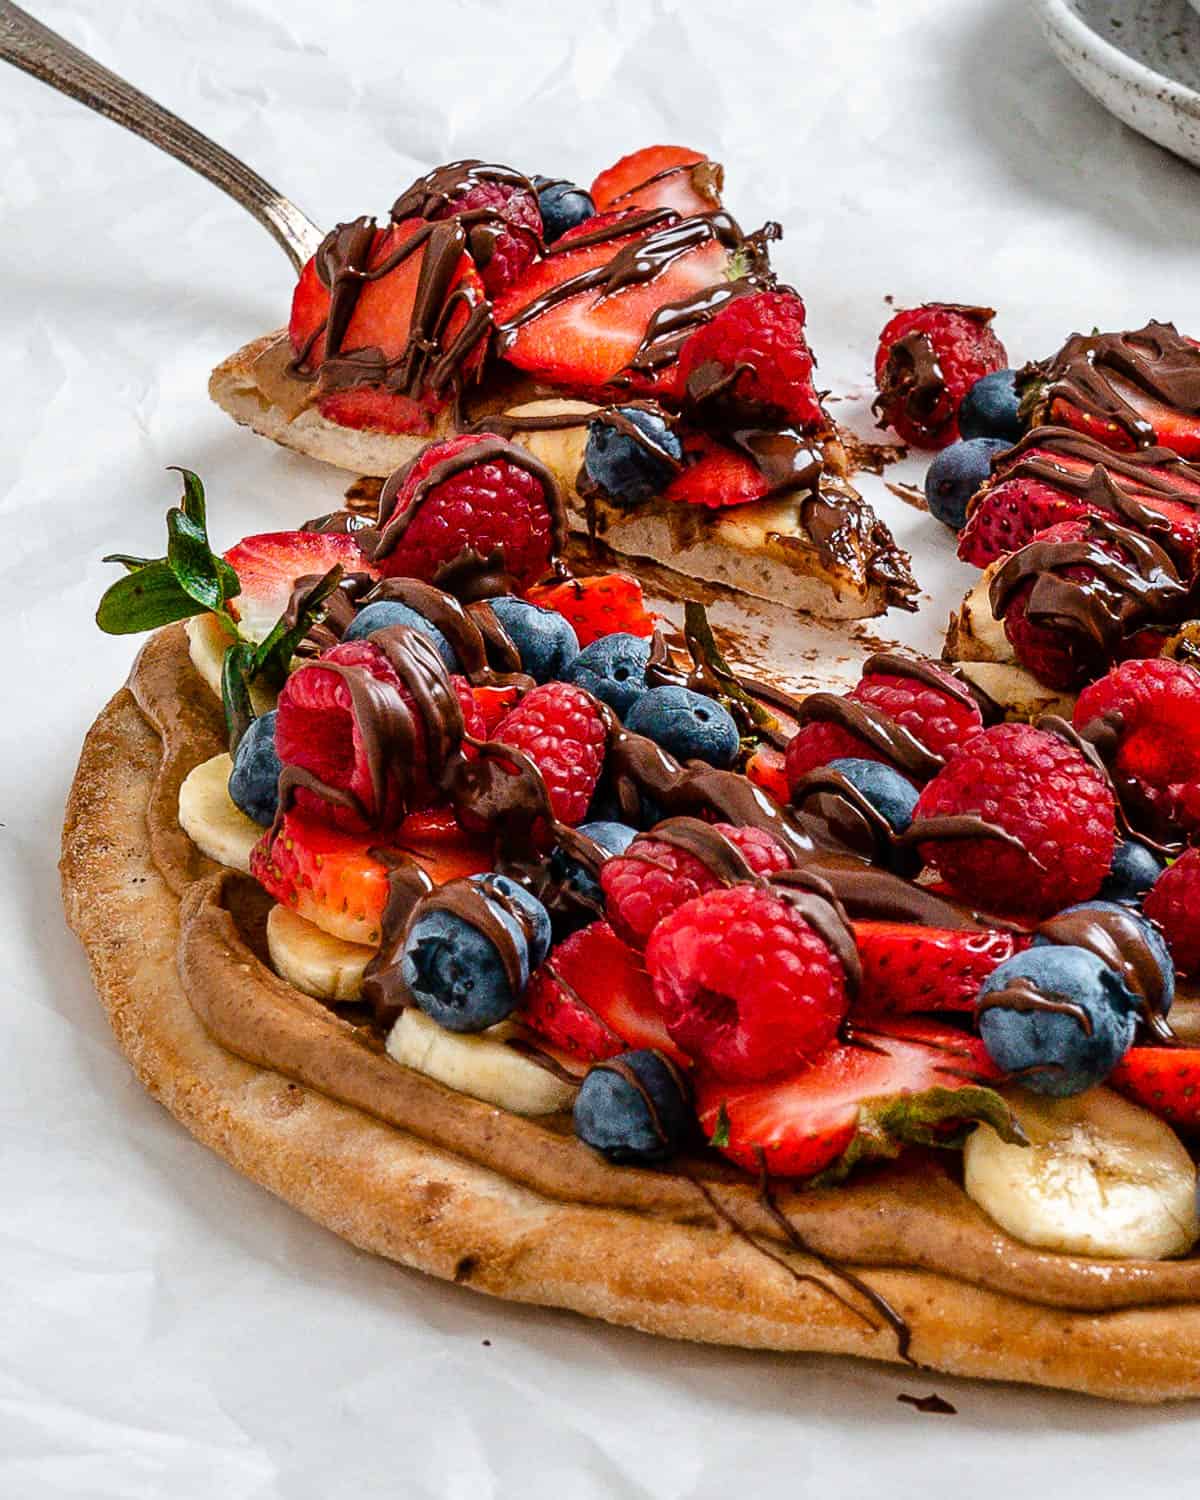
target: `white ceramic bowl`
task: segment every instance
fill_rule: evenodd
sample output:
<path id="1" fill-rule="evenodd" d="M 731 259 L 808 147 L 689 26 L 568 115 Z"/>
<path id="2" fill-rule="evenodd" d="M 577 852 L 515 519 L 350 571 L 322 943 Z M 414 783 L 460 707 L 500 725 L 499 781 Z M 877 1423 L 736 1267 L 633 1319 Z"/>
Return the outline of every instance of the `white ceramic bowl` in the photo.
<path id="1" fill-rule="evenodd" d="M 1192 163 L 1200 167 L 1200 13 L 1200 0 L 1029 0 L 1055 54 L 1081 85 L 1122 122 Z"/>

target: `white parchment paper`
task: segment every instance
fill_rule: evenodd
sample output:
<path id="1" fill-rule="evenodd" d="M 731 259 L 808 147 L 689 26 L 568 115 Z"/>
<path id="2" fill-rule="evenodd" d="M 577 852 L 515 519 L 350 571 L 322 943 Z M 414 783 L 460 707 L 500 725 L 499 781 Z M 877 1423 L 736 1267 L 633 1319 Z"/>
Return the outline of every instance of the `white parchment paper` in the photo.
<path id="1" fill-rule="evenodd" d="M 135 1083 L 114 1044 L 60 913 L 55 868 L 60 814 L 82 733 L 129 666 L 133 647 L 91 628 L 106 550 L 158 553 L 177 462 L 204 475 L 217 539 L 293 523 L 336 503 L 339 478 L 236 430 L 205 398 L 208 368 L 244 340 L 283 321 L 293 278 L 277 248 L 239 209 L 182 167 L 21 74 L 0 71 L 0 597 L 5 621 L 0 734 L 0 1495 L 320 1500 L 368 1496 L 523 1497 L 1006 1496 L 1017 1487 L 1120 1497 L 1194 1481 L 1193 1414 L 1129 1410 L 861 1364 L 676 1346 L 552 1313 L 505 1306 L 374 1261 L 299 1218 L 195 1144 Z M 472 154 L 583 181 L 626 150 L 658 139 L 701 146 L 727 165 L 728 201 L 745 225 L 776 217 L 787 227 L 776 263 L 805 294 L 822 375 L 863 430 L 873 342 L 895 299 L 990 302 L 1015 362 L 1050 351 L 1073 328 L 1133 326 L 1154 315 L 1200 330 L 1200 177 L 1110 120 L 1053 63 L 1017 0 L 724 0 L 320 5 L 316 0 L 29 0 L 41 18 L 242 155 L 322 222 L 385 208 L 417 172 Z M 868 479 L 865 488 L 914 554 L 927 612 L 878 629 L 930 647 L 969 575 L 933 523 Z M 958 1417 L 921 1416 L 894 1398 L 935 1388 L 958 1406 Z M 920 479 L 915 462 L 890 477 Z"/>

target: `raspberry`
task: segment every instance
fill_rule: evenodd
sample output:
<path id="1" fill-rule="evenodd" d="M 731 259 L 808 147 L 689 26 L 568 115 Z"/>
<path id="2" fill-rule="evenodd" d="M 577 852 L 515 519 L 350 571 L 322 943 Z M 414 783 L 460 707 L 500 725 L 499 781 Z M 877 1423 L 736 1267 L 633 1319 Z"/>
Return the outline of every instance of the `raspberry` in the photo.
<path id="1" fill-rule="evenodd" d="M 644 947 L 657 923 L 687 901 L 720 885 L 720 879 L 697 855 L 664 840 L 654 838 L 653 830 L 634 839 L 626 853 L 608 860 L 601 866 L 600 878 L 610 923 L 624 940 L 639 948 Z M 716 829 L 738 847 L 756 874 L 768 875 L 789 867 L 786 853 L 769 832 L 717 823 Z"/>
<path id="2" fill-rule="evenodd" d="M 1115 845 L 1115 805 L 1110 787 L 1079 750 L 1047 732 L 1025 724 L 1002 724 L 983 730 L 966 744 L 920 794 L 913 821 L 973 813 L 1020 843 L 1020 847 L 996 836 L 933 837 L 921 843 L 921 854 L 959 898 L 987 909 L 1039 917 L 1096 894 L 1110 866 Z"/>
<path id="3" fill-rule="evenodd" d="M 874 364 L 879 395 L 875 404 L 883 425 L 891 425 L 903 440 L 918 447 L 941 448 L 958 438 L 957 410 L 965 394 L 981 376 L 1007 367 L 1007 352 L 989 326 L 994 314 L 990 309 L 927 304 L 895 314 L 882 331 Z"/>
<path id="4" fill-rule="evenodd" d="M 1161 930 L 1166 940 L 1177 969 L 1189 975 L 1200 973 L 1200 849 L 1190 848 L 1162 874 L 1144 901 L 1143 911 Z"/>
<path id="5" fill-rule="evenodd" d="M 671 1037 L 698 1063 L 717 1076 L 736 1081 L 750 1081 L 791 1071 L 833 1041 L 848 1004 L 846 976 L 837 957 L 790 903 L 769 889 L 743 885 L 711 890 L 687 902 L 657 925 L 646 951 L 647 964 Z"/>
<path id="6" fill-rule="evenodd" d="M 806 312 L 802 300 L 793 292 L 765 291 L 737 297 L 688 337 L 679 354 L 679 378 L 692 401 L 703 401 L 715 382 L 720 388 L 715 400 L 778 424 L 805 429 L 824 425 L 825 418 L 811 379 L 814 363 L 804 332 Z"/>
<path id="7" fill-rule="evenodd" d="M 493 738 L 522 751 L 534 762 L 545 781 L 555 816 L 562 822 L 575 826 L 585 818 L 604 759 L 607 742 L 607 728 L 591 696 L 571 684 L 552 682 L 534 688 L 498 723 Z"/>
<path id="8" fill-rule="evenodd" d="M 1098 513 L 1098 508 L 1036 479 L 1014 478 L 999 481 L 979 495 L 960 535 L 958 555 L 961 560 L 982 568 L 1025 545 L 1036 535 L 1057 524 L 1090 513 Z"/>
<path id="9" fill-rule="evenodd" d="M 433 799 L 439 769 L 428 766 L 425 726 L 413 698 L 381 650 L 369 640 L 341 643 L 290 675 L 281 693 L 276 724 L 276 746 L 282 765 L 300 767 L 335 789 L 350 793 L 359 804 L 346 806 L 322 796 L 320 792 L 300 785 L 294 793 L 296 808 L 323 822 L 350 833 L 394 826 L 409 808 L 425 806 Z M 358 669 L 381 686 L 370 695 L 379 704 L 384 721 L 400 703 L 408 708 L 414 737 L 408 762 L 401 761 L 398 752 L 409 749 L 402 739 L 383 744 L 383 785 L 378 790 L 373 783 L 362 724 L 358 721 L 351 689 L 344 676 L 322 664 Z M 463 678 L 451 676 L 467 733 L 481 735 L 484 725 L 469 684 Z"/>
<path id="10" fill-rule="evenodd" d="M 409 576 L 436 583 L 447 576 L 445 571 L 471 551 L 486 561 L 498 554 L 505 570 L 523 589 L 548 571 L 554 538 L 550 500 L 539 477 L 517 462 L 492 458 L 457 471 L 427 493 L 412 520 L 391 549 L 375 558 L 383 576 Z M 472 446 L 499 441 L 492 434 L 458 436 L 427 447 L 407 473 L 386 522 L 403 513 L 434 466 L 468 451 Z"/>
<path id="11" fill-rule="evenodd" d="M 964 703 L 951 686 L 955 680 L 931 662 L 930 668 L 946 678 L 950 691 L 944 694 L 915 678 L 884 672 L 867 673 L 847 695 L 850 699 L 873 706 L 907 730 L 932 753 L 946 760 L 982 727 L 982 717 L 977 705 Z M 836 759 L 848 757 L 885 761 L 885 755 L 859 736 L 837 724 L 817 721 L 803 724 L 786 749 L 786 774 L 792 787 L 801 776 Z"/>
<path id="12" fill-rule="evenodd" d="M 1122 782 L 1130 781 L 1157 818 L 1190 834 L 1200 832 L 1200 672 L 1186 663 L 1166 658 L 1125 661 L 1080 693 L 1074 715 L 1075 726 L 1082 731 L 1097 721 L 1107 718 L 1117 733 L 1112 769 Z"/>
<path id="13" fill-rule="evenodd" d="M 541 247 L 542 222 L 536 196 L 522 186 L 481 180 L 446 202 L 445 208 L 431 216 L 437 218 L 482 213 L 494 216 L 468 228 L 468 249 L 477 265 L 486 291 L 492 297 L 499 295 L 517 280 L 538 255 Z"/>

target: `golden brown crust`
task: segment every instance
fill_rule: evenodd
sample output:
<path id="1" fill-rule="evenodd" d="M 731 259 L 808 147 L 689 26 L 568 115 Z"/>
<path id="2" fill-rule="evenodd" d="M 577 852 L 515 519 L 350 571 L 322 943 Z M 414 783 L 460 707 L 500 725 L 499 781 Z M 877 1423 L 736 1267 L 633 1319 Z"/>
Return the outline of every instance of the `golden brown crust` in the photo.
<path id="1" fill-rule="evenodd" d="M 118 1039 L 142 1081 L 198 1138 L 300 1210 L 365 1249 L 496 1295 L 565 1308 L 668 1336 L 768 1348 L 896 1357 L 895 1337 L 886 1328 L 871 1329 L 826 1293 L 791 1276 L 713 1217 L 696 1189 L 693 1205 L 661 1195 L 661 1174 L 615 1173 L 630 1201 L 614 1201 L 602 1163 L 571 1200 L 559 1184 L 536 1175 L 512 1142 L 510 1127 L 539 1127 L 450 1094 L 441 1101 L 454 1117 L 423 1128 L 432 1141 L 235 1056 L 211 1039 L 185 991 L 176 962 L 182 904 L 156 862 L 146 818 L 187 759 L 179 741 L 174 762 L 126 689 L 102 713 L 85 744 L 64 827 L 62 875 L 68 917 L 83 942 Z M 1200 1395 L 1200 1300 L 1196 1264 L 1103 1267 L 1136 1305 L 1108 1312 L 1078 1310 L 1089 1279 L 1070 1258 L 1027 1255 L 1063 1265 L 1056 1296 L 1076 1299 L 1075 1309 L 1025 1297 L 997 1289 L 1008 1243 L 992 1232 L 1001 1253 L 983 1285 L 931 1271 L 886 1265 L 887 1246 L 917 1245 L 921 1230 L 952 1257 L 952 1236 L 972 1233 L 961 1193 L 944 1171 L 911 1178 L 901 1169 L 837 1191 L 838 1212 L 823 1211 L 821 1194 L 789 1195 L 786 1207 L 808 1238 L 837 1254 L 838 1219 L 875 1219 L 876 1249 L 853 1257 L 913 1325 L 915 1357 L 950 1373 L 1057 1386 L 1125 1400 L 1149 1401 Z M 191 937 L 208 955 L 201 979 L 190 975 L 204 1010 L 203 986 L 237 981 L 270 1004 L 297 995 L 260 967 L 219 897 L 224 880 L 169 862 L 174 880 L 189 888 L 184 900 Z M 152 640 L 137 673 L 139 697 L 155 711 L 153 687 L 174 679 L 181 706 L 193 695 L 178 626 Z M 178 717 L 197 756 L 216 733 L 199 694 Z M 727 1187 L 722 1199 L 754 1228 L 752 1193 Z M 312 1023 L 342 1025 L 314 1004 Z M 642 1177 L 655 1180 L 658 1192 L 643 1197 Z M 812 1262 L 792 1255 L 793 1266 L 812 1271 Z"/>

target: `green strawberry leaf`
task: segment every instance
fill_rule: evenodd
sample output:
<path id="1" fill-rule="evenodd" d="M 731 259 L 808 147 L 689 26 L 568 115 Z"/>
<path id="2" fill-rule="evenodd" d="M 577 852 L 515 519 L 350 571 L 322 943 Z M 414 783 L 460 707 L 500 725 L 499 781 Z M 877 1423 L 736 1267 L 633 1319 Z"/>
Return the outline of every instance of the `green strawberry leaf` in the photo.
<path id="1" fill-rule="evenodd" d="M 860 1101 L 856 1133 L 841 1157 L 808 1181 L 813 1187 L 840 1183 L 861 1161 L 897 1158 L 905 1145 L 957 1149 L 978 1122 L 987 1124 L 1006 1142 L 1028 1146 L 1028 1139 L 1007 1102 L 994 1089 L 981 1085 L 966 1085 L 955 1088 L 935 1087 L 922 1091 Z"/>
<path id="2" fill-rule="evenodd" d="M 104 561 L 119 563 L 130 575 L 112 586 L 103 596 L 96 617 L 100 628 L 112 634 L 139 633 L 209 610 L 215 612 L 235 635 L 236 625 L 226 609 L 227 602 L 241 591 L 236 571 L 211 549 L 207 534 L 204 489 L 199 477 L 189 470 L 178 470 L 183 476 L 184 491 L 181 506 L 172 507 L 167 514 L 168 545 L 166 558 L 151 559 L 120 553 L 107 555 Z M 130 579 L 142 580 L 134 587 Z"/>
<path id="3" fill-rule="evenodd" d="M 777 719 L 744 688 L 718 647 L 704 605 L 694 601 L 686 601 L 684 633 L 689 653 L 696 668 L 702 673 L 715 696 L 739 718 L 746 720 L 758 730 L 775 730 L 779 727 Z"/>
<path id="4" fill-rule="evenodd" d="M 230 756 L 235 755 L 242 738 L 255 716 L 249 689 L 254 673 L 255 648 L 252 644 L 239 641 L 227 647 L 222 660 L 221 688 L 224 713 Z"/>
<path id="5" fill-rule="evenodd" d="M 729 1146 L 730 1136 L 730 1121 L 725 1102 L 722 1100 L 719 1105 L 715 1124 L 708 1143 L 715 1148 L 723 1148 Z"/>
<path id="6" fill-rule="evenodd" d="M 183 589 L 166 560 L 160 559 L 142 566 L 118 579 L 103 595 L 96 613 L 97 624 L 105 632 L 113 635 L 142 633 L 205 612 L 204 607 Z"/>

